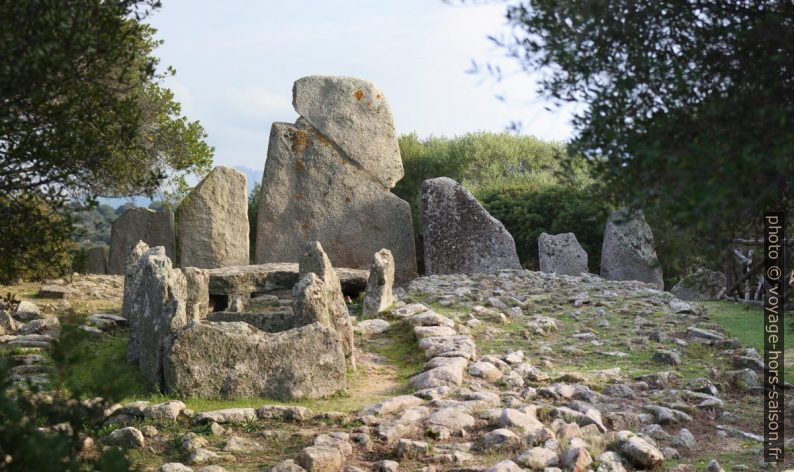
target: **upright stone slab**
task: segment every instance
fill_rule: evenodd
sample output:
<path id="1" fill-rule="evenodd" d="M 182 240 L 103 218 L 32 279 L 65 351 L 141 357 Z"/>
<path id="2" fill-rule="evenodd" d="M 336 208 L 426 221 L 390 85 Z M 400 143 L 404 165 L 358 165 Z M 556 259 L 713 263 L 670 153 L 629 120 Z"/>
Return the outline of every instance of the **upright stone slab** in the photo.
<path id="1" fill-rule="evenodd" d="M 187 296 L 186 301 L 186 310 L 187 320 L 190 322 L 194 321 L 198 322 L 206 318 L 209 312 L 209 270 L 192 267 L 181 269 L 186 279 Z"/>
<path id="2" fill-rule="evenodd" d="M 188 323 L 186 312 L 187 290 L 187 282 L 181 270 L 172 268 L 171 260 L 165 256 L 147 252 L 141 257 L 140 280 L 138 295 L 142 299 L 136 325 L 139 348 L 139 365 L 143 378 L 151 385 L 166 389 L 163 368 L 164 356 L 170 345 L 172 335 L 179 329 L 185 327 Z"/>
<path id="3" fill-rule="evenodd" d="M 324 290 L 323 297 L 327 305 L 328 315 L 332 324 L 337 332 L 345 355 L 351 365 L 355 368 L 354 347 L 354 335 L 350 318 L 341 289 L 341 284 L 339 279 L 320 243 L 315 241 L 305 244 L 299 262 L 299 279 L 305 282 L 297 284 L 293 290 L 293 298 L 297 301 L 307 286 L 304 279 L 307 274 L 313 273 L 322 281 Z M 294 307 L 295 315 L 300 318 L 317 318 L 315 314 L 309 315 L 303 313 L 304 307 L 311 305 L 298 301 Z M 317 309 L 311 309 L 313 313 Z"/>
<path id="4" fill-rule="evenodd" d="M 106 274 L 107 272 L 109 247 L 103 244 L 88 248 L 85 252 L 85 273 L 90 274 Z"/>
<path id="5" fill-rule="evenodd" d="M 655 251 L 652 232 L 641 211 L 630 212 L 625 210 L 621 210 L 610 215 L 605 228 L 601 259 L 601 275 L 605 278 L 612 280 L 634 280 L 648 283 L 656 286 L 659 290 L 663 289 L 662 271 Z"/>
<path id="6" fill-rule="evenodd" d="M 385 310 L 395 303 L 395 298 L 393 294 L 394 274 L 394 259 L 390 251 L 383 249 L 375 254 L 370 271 L 370 275 L 367 284 L 362 308 L 365 315 L 375 315 Z"/>
<path id="7" fill-rule="evenodd" d="M 298 80 L 293 89 L 293 105 L 301 116 L 295 124 L 274 123 L 271 130 L 258 211 L 256 263 L 289 262 L 299 259 L 304 241 L 320 241 L 334 266 L 362 269 L 368 268 L 373 254 L 382 248 L 390 249 L 397 261 L 396 278 L 400 281 L 408 281 L 416 276 L 416 260 L 411 216 L 409 204 L 391 193 L 390 189 L 404 175 L 390 110 L 383 94 L 368 82 L 352 78 L 313 76 Z"/>
<path id="8" fill-rule="evenodd" d="M 243 173 L 227 167 L 217 166 L 185 199 L 179 208 L 179 242 L 181 267 L 214 268 L 249 264 L 249 235 L 247 185 L 247 178 Z"/>
<path id="9" fill-rule="evenodd" d="M 582 272 L 587 273 L 588 269 L 588 256 L 579 243 L 574 233 L 564 233 L 556 235 L 550 235 L 546 233 L 542 233 L 538 239 L 539 259 L 540 271 L 548 273 L 555 273 L 559 275 L 579 276 Z"/>
<path id="10" fill-rule="evenodd" d="M 112 223 L 111 230 L 111 241 L 109 255 L 108 274 L 124 274 L 126 258 L 130 250 L 138 241 L 142 241 L 151 246 L 163 246 L 167 256 L 173 259 L 175 255 L 174 215 L 170 210 L 156 211 L 145 208 L 135 208 L 127 211 Z"/>
<path id="11" fill-rule="evenodd" d="M 422 187 L 422 217 L 424 228 L 424 262 L 426 275 L 464 273 L 490 273 L 505 269 L 521 269 L 520 263 L 516 252 L 514 239 L 500 222 L 491 216 L 474 197 L 462 186 L 450 178 L 442 177 L 423 181 Z"/>
<path id="12" fill-rule="evenodd" d="M 144 304 L 141 288 L 142 284 L 142 261 L 144 254 L 151 255 L 165 256 L 165 250 L 162 246 L 151 248 L 143 241 L 139 241 L 131 248 L 127 257 L 125 266 L 124 287 L 122 305 L 122 316 L 128 320 L 129 329 L 128 333 L 127 362 L 137 364 L 140 356 L 140 330 L 138 321 Z"/>

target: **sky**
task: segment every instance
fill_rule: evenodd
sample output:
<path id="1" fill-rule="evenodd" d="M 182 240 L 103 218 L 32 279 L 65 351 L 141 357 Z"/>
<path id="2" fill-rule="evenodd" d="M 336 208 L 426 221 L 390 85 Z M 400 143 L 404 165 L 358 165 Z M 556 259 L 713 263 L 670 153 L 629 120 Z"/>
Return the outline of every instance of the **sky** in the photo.
<path id="1" fill-rule="evenodd" d="M 208 142 L 215 147 L 215 164 L 243 166 L 262 171 L 270 128 L 274 121 L 293 122 L 298 116 L 291 106 L 293 81 L 306 75 L 341 75 L 367 79 L 383 91 L 391 107 L 398 134 L 416 132 L 420 137 L 460 135 L 472 131 L 503 131 L 513 120 L 522 122 L 522 133 L 550 140 L 566 140 L 571 134 L 569 109 L 546 110 L 549 104 L 535 93 L 535 78 L 523 72 L 487 39 L 487 35 L 510 33 L 504 19 L 505 3 L 496 2 L 483 5 L 453 6 L 438 0 L 230 0 L 225 2 L 198 0 L 164 0 L 163 7 L 148 19 L 164 44 L 155 51 L 163 66 L 172 65 L 178 73 L 164 84 L 173 91 L 189 119 L 200 121 L 209 135 Z M 498 83 L 481 74 L 466 73 L 472 62 L 499 62 L 509 72 L 507 80 Z M 504 102 L 497 99 L 497 94 L 507 97 Z"/>

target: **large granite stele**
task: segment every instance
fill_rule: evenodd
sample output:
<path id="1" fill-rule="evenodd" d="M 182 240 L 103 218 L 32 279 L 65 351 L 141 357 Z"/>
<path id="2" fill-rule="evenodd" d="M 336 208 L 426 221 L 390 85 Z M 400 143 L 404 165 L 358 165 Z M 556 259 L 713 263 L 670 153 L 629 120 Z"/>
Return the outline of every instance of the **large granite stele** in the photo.
<path id="1" fill-rule="evenodd" d="M 257 218 L 256 263 L 291 262 L 297 260 L 306 241 L 320 241 L 334 266 L 362 269 L 369 268 L 372 255 L 383 247 L 394 253 L 398 281 L 410 280 L 417 275 L 412 222 L 409 204 L 389 191 L 404 174 L 390 110 L 383 94 L 368 81 L 341 77 L 312 76 L 296 80 L 293 90 L 293 105 L 300 116 L 295 124 L 274 123 L 271 130 Z"/>
<path id="2" fill-rule="evenodd" d="M 422 217 L 424 229 L 424 262 L 426 275 L 465 273 L 490 273 L 505 269 L 521 269 L 513 238 L 501 223 L 489 214 L 469 191 L 450 178 L 440 177 L 423 181 L 422 187 Z"/>
<path id="3" fill-rule="evenodd" d="M 167 256 L 173 260 L 175 256 L 175 242 L 174 215 L 170 210 L 156 211 L 145 208 L 134 208 L 127 211 L 113 222 L 111 228 L 111 241 L 109 253 L 108 274 L 124 274 L 126 259 L 132 247 L 141 240 L 151 247 L 162 246 Z"/>
<path id="4" fill-rule="evenodd" d="M 218 166 L 190 192 L 178 209 L 180 262 L 181 267 L 214 268 L 249 264 L 249 235 L 247 185 L 247 178 L 242 172 L 226 167 Z"/>
<path id="5" fill-rule="evenodd" d="M 662 270 L 654 246 L 653 234 L 641 211 L 634 211 L 620 210 L 610 215 L 606 225 L 603 242 L 601 260 L 601 276 L 610 280 L 635 280 L 651 284 L 660 290 L 663 289 L 663 283 Z"/>

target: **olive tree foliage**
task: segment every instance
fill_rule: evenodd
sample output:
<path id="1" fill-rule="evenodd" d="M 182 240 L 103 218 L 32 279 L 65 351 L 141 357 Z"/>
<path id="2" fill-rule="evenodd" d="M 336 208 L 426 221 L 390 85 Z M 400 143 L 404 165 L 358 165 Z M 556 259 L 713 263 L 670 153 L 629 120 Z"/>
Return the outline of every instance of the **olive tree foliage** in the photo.
<path id="1" fill-rule="evenodd" d="M 152 195 L 159 192 L 172 199 L 187 190 L 185 178 L 191 174 L 204 174 L 210 169 L 213 149 L 204 142 L 206 135 L 200 124 L 184 117 L 172 93 L 162 85 L 163 80 L 175 72 L 170 67 L 158 73 L 158 59 L 151 54 L 160 43 L 153 37 L 155 30 L 141 21 L 161 5 L 158 0 L 80 0 L 69 2 L 53 0 L 0 0 L 0 109 L 0 221 L 14 222 L 18 237 L 10 238 L 8 228 L 0 232 L 0 259 L 27 255 L 35 258 L 37 242 L 20 233 L 26 231 L 38 237 L 47 248 L 58 248 L 71 224 L 65 206 L 67 202 L 91 202 L 98 196 Z M 28 275 L 12 271 L 1 275 L 5 281 Z M 0 260 L 0 266 L 9 267 L 12 261 Z M 34 216 L 38 213 L 50 213 L 43 218 Z M 36 212 L 24 210 L 35 206 Z"/>
<path id="2" fill-rule="evenodd" d="M 575 130 L 570 157 L 582 156 L 589 162 L 603 193 L 619 204 L 644 208 L 658 220 L 682 226 L 704 237 L 703 243 L 721 249 L 732 237 L 757 235 L 764 210 L 792 211 L 794 164 L 794 3 L 787 1 L 705 1 L 701 0 L 640 2 L 625 0 L 530 0 L 509 4 L 505 13 L 512 33 L 493 38 L 522 69 L 539 77 L 539 91 L 557 105 L 572 102 L 580 104 L 572 120 Z"/>

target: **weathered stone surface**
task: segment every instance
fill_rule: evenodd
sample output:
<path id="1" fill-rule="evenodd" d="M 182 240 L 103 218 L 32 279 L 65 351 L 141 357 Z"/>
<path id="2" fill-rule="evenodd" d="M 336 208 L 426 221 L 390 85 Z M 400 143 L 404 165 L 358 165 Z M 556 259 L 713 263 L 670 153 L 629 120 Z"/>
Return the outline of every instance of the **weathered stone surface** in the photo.
<path id="1" fill-rule="evenodd" d="M 189 321 L 199 321 L 205 319 L 209 311 L 209 271 L 206 269 L 201 269 L 193 267 L 187 267 L 182 270 L 186 280 L 186 288 L 187 292 L 186 305 L 186 316 Z"/>
<path id="2" fill-rule="evenodd" d="M 154 253 L 150 250 L 141 257 L 141 283 L 137 295 L 141 302 L 135 328 L 137 332 L 136 339 L 140 346 L 138 361 L 143 377 L 148 383 L 164 388 L 163 359 L 175 331 L 187 325 L 186 306 L 187 293 L 186 280 L 181 270 L 172 268 L 171 262 L 168 257 Z"/>
<path id="3" fill-rule="evenodd" d="M 453 180 L 446 177 L 425 180 L 422 185 L 422 218 L 424 226 L 424 261 L 426 274 L 478 273 L 496 272 L 502 269 L 521 269 L 520 263 L 517 255 L 513 238 L 499 221 L 492 217 L 466 189 Z"/>
<path id="4" fill-rule="evenodd" d="M 341 283 L 331 263 L 322 246 L 318 241 L 305 243 L 299 262 L 299 269 L 302 281 L 293 288 L 294 305 L 293 310 L 297 319 L 306 319 L 302 324 L 309 322 L 320 321 L 333 327 L 338 334 L 341 345 L 347 359 L 355 368 L 354 349 L 354 335 L 350 318 L 341 288 Z M 314 273 L 322 282 L 322 286 L 306 292 L 306 288 L 314 287 L 314 284 L 305 282 L 305 276 L 310 273 Z"/>
<path id="5" fill-rule="evenodd" d="M 299 267 L 297 263 L 270 263 L 244 266 L 234 266 L 209 270 L 209 294 L 214 295 L 263 293 L 280 290 L 289 290 L 297 283 L 299 276 Z M 358 294 L 364 291 L 369 277 L 369 270 L 334 267 L 342 286 L 342 291 L 346 294 Z"/>
<path id="6" fill-rule="evenodd" d="M 609 218 L 605 228 L 601 259 L 601 275 L 610 280 L 635 280 L 652 284 L 659 289 L 663 289 L 662 271 L 654 248 L 653 235 L 641 211 L 631 212 L 621 210 L 612 214 Z"/>
<path id="7" fill-rule="evenodd" d="M 165 357 L 165 378 L 167 390 L 189 396 L 235 398 L 261 396 L 280 399 L 317 398 L 330 395 L 344 389 L 346 369 L 344 354 L 335 330 L 318 322 L 279 333 L 265 333 L 244 322 L 207 322 L 192 325 L 175 333 L 171 346 Z"/>
<path id="8" fill-rule="evenodd" d="M 144 254 L 165 256 L 165 250 L 162 246 L 149 249 L 148 245 L 142 241 L 138 241 L 130 250 L 126 260 L 124 282 L 124 288 L 122 304 L 122 316 L 128 320 L 129 329 L 128 336 L 127 359 L 128 363 L 137 363 L 140 355 L 139 323 L 138 322 L 143 303 L 141 296 L 142 272 L 142 259 Z"/>
<path id="9" fill-rule="evenodd" d="M 620 446 L 620 451 L 631 460 L 632 463 L 642 468 L 651 469 L 660 465 L 664 459 L 662 453 L 655 447 L 639 437 L 633 435 Z"/>
<path id="10" fill-rule="evenodd" d="M 706 300 L 716 298 L 721 289 L 725 287 L 725 275 L 722 273 L 702 268 L 683 278 L 669 291 L 681 300 Z"/>
<path id="11" fill-rule="evenodd" d="M 90 274 L 107 274 L 109 247 L 103 244 L 102 245 L 98 245 L 88 248 L 85 252 L 85 273 Z"/>
<path id="12" fill-rule="evenodd" d="M 319 76 L 309 76 L 297 80 L 293 87 L 293 105 L 297 113 L 358 166 L 365 169 L 386 188 L 392 188 L 403 176 L 403 167 L 390 108 L 383 93 L 368 81 L 347 77 Z"/>
<path id="13" fill-rule="evenodd" d="M 229 408 L 227 409 L 209 411 L 201 413 L 196 417 L 196 421 L 200 423 L 205 423 L 214 422 L 222 424 L 240 424 L 257 418 L 256 410 L 253 408 Z"/>
<path id="14" fill-rule="evenodd" d="M 363 302 L 363 311 L 364 315 L 375 315 L 385 310 L 395 303 L 395 298 L 392 291 L 394 282 L 394 259 L 391 253 L 388 249 L 383 249 L 375 253 L 373 260 Z"/>
<path id="15" fill-rule="evenodd" d="M 5 310 L 0 310 L 0 327 L 4 332 L 9 333 L 13 333 L 18 328 L 17 323 L 11 315 Z"/>
<path id="16" fill-rule="evenodd" d="M 403 174 L 388 108 L 384 101 L 373 108 L 370 89 L 354 79 L 308 77 L 295 82 L 295 107 L 302 116 L 295 124 L 274 123 L 271 131 L 258 212 L 256 259 L 258 263 L 295 261 L 302 251 L 303 241 L 319 240 L 335 266 L 368 269 L 373 254 L 382 248 L 390 249 L 396 261 L 395 277 L 399 281 L 408 281 L 416 276 L 416 263 L 412 224 L 409 204 L 388 191 Z M 362 100 L 357 100 L 354 91 L 362 90 Z"/>
<path id="17" fill-rule="evenodd" d="M 574 233 L 565 233 L 554 235 L 550 235 L 546 233 L 542 233 L 538 239 L 539 257 L 540 271 L 548 273 L 556 273 L 560 275 L 565 275 L 578 276 L 583 272 L 588 272 L 588 256 L 579 243 Z"/>
<path id="18" fill-rule="evenodd" d="M 246 175 L 228 167 L 216 166 L 211 173 L 194 188 L 179 207 L 179 242 L 181 267 L 214 268 L 239 265 L 247 265 L 249 261 L 249 226 L 247 212 L 248 199 Z"/>
<path id="19" fill-rule="evenodd" d="M 125 448 L 132 448 L 136 449 L 143 448 L 145 444 L 145 440 L 141 431 L 133 427 L 127 427 L 113 430 L 105 440 L 107 444 Z"/>
<path id="20" fill-rule="evenodd" d="M 71 296 L 74 292 L 74 290 L 68 287 L 63 286 L 59 285 L 51 284 L 49 285 L 45 285 L 40 288 L 37 294 L 37 298 L 54 299 L 65 299 Z"/>
<path id="21" fill-rule="evenodd" d="M 31 321 L 31 320 L 44 318 L 45 316 L 41 311 L 37 305 L 27 300 L 21 300 L 17 306 L 14 315 L 14 317 L 19 320 L 24 322 Z"/>
<path id="22" fill-rule="evenodd" d="M 300 453 L 296 461 L 299 465 L 309 472 L 336 472 L 341 470 L 343 461 L 342 455 L 338 449 L 334 447 L 325 445 L 310 446 L 303 449 Z"/>
<path id="23" fill-rule="evenodd" d="M 109 253 L 108 274 L 124 274 L 126 260 L 132 247 L 140 241 L 144 242 L 149 246 L 164 246 L 165 254 L 172 260 L 175 256 L 175 242 L 174 215 L 170 210 L 156 211 L 145 208 L 135 208 L 127 211 L 112 223 L 111 230 L 111 241 Z"/>
<path id="24" fill-rule="evenodd" d="M 354 331 L 362 333 L 366 335 L 375 335 L 380 334 L 388 330 L 391 325 L 388 321 L 381 319 L 368 319 L 357 322 L 356 326 L 354 327 Z"/>

